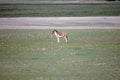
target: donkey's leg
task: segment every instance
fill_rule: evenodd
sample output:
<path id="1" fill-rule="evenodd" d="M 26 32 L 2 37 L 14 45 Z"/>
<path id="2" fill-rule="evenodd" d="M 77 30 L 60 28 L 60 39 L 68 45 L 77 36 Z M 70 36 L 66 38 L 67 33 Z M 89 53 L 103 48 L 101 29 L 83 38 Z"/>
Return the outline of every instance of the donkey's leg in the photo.
<path id="1" fill-rule="evenodd" d="M 66 36 L 64 37 L 67 44 L 68 38 L 67 36 Z"/>
<path id="2" fill-rule="evenodd" d="M 57 41 L 59 44 L 60 40 L 59 37 L 57 37 Z"/>

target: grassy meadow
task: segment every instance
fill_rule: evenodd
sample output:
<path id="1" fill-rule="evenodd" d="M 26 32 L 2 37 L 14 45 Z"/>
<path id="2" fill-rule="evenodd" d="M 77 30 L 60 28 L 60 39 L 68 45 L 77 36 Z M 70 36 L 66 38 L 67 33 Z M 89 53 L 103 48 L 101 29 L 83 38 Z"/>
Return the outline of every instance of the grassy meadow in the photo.
<path id="1" fill-rule="evenodd" d="M 63 16 L 67 17 L 71 17 L 75 16 L 73 17 L 89 16 L 120 16 L 120 2 L 113 2 L 109 3 L 0 3 L 0 17 L 62 17 L 60 16 L 65 17 Z"/>
<path id="2" fill-rule="evenodd" d="M 37 29 L 28 30 L 30 29 L 18 30 L 10 30 L 4 29 L 6 30 L 0 30 L 0 79 L 3 80 L 119 80 L 120 78 L 120 48 L 120 30 L 113 29 L 102 30 L 104 29 L 92 29 L 88 30 L 70 29 L 62 29 L 58 31 L 66 31 L 68 34 L 69 38 L 68 43 L 65 43 L 63 38 L 62 40 L 61 38 L 61 42 L 58 44 L 54 35 L 52 33 L 51 35 L 51 30 L 47 29 L 41 30 L 42 29 L 35 30 Z"/>

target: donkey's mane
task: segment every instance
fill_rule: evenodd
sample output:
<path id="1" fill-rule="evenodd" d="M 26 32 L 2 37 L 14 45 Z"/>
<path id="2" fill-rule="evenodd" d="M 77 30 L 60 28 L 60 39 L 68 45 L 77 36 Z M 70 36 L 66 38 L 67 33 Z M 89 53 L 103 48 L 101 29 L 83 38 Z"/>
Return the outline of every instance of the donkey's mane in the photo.
<path id="1" fill-rule="evenodd" d="M 57 32 L 57 33 L 59 32 L 55 29 L 51 32 L 55 33 L 53 32 Z"/>

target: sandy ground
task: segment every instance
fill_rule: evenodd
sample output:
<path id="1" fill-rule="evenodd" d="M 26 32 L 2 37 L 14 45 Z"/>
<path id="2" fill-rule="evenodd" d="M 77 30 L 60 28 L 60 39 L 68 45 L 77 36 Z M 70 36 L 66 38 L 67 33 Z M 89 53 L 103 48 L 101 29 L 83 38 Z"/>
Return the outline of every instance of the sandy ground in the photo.
<path id="1" fill-rule="evenodd" d="M 0 18 L 0 29 L 50 29 L 54 28 L 67 29 L 120 29 L 120 16 L 113 16 L 109 17 L 20 17 L 4 18 Z"/>

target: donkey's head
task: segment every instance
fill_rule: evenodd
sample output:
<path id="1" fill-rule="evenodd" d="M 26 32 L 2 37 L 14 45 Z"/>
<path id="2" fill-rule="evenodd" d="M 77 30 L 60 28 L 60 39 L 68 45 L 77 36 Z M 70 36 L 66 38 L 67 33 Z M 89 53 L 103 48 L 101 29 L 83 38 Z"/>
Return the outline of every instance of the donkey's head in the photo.
<path id="1" fill-rule="evenodd" d="M 57 32 L 58 34 L 58 32 L 55 28 L 54 30 L 53 28 L 52 33 Z"/>

